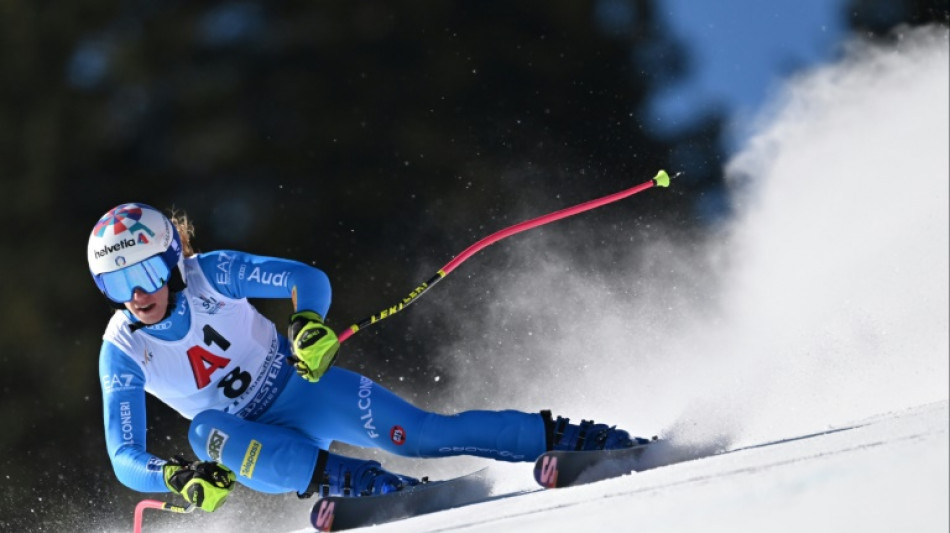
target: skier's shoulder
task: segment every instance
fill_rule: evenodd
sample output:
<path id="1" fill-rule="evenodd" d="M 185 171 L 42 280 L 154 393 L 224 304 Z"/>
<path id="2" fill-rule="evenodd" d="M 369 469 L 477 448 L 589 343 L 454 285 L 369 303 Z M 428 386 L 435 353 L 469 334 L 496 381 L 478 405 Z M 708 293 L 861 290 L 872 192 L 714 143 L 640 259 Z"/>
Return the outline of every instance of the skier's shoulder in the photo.
<path id="1" fill-rule="evenodd" d="M 130 327 L 133 322 L 123 311 L 116 311 L 107 325 L 102 338 L 103 344 L 100 350 L 100 363 L 121 359 L 123 355 L 135 361 L 134 354 L 142 353 L 144 349 L 140 338 L 134 335 Z"/>
<path id="2" fill-rule="evenodd" d="M 234 288 L 235 275 L 233 271 L 235 261 L 242 257 L 243 253 L 230 250 L 219 250 L 210 252 L 203 252 L 184 259 L 187 292 L 192 293 L 212 292 L 225 297 L 239 299 L 239 295 L 235 293 Z"/>
<path id="3" fill-rule="evenodd" d="M 117 309 L 112 315 L 107 325 L 103 336 L 103 340 L 115 343 L 120 342 L 128 343 L 133 337 L 128 326 L 134 322 L 128 317 L 126 312 Z"/>
<path id="4" fill-rule="evenodd" d="M 208 285 L 213 289 L 222 294 L 233 298 L 240 298 L 239 282 L 246 277 L 247 265 L 261 259 L 261 256 L 241 251 L 226 249 L 199 253 L 185 259 L 185 264 L 189 286 L 191 286 L 192 276 L 200 274 L 203 279 L 195 280 Z"/>

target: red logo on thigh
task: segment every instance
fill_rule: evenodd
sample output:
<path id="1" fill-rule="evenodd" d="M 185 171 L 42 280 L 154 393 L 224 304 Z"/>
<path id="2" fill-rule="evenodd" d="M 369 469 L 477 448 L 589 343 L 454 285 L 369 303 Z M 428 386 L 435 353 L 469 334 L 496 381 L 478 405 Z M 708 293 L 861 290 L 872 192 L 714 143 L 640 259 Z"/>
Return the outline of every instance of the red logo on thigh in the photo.
<path id="1" fill-rule="evenodd" d="M 397 425 L 392 427 L 390 433 L 390 437 L 393 443 L 397 445 L 404 445 L 406 438 L 406 433 L 404 429 L 400 426 Z"/>

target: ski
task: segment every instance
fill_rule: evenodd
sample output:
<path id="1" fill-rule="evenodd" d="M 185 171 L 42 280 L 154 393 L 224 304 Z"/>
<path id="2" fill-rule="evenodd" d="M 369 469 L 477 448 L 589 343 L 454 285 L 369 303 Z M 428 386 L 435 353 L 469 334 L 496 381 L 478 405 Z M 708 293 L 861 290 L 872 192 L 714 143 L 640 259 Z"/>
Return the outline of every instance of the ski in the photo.
<path id="1" fill-rule="evenodd" d="M 445 480 L 427 482 L 392 493 L 374 496 L 353 497 L 335 496 L 324 497 L 316 502 L 311 512 L 311 525 L 319 531 L 338 531 L 390 522 L 474 503 L 485 500 L 489 496 L 490 486 L 486 474 L 486 468 L 469 474 Z"/>
<path id="2" fill-rule="evenodd" d="M 538 484 L 546 488 L 560 488 L 589 483 L 620 476 L 645 469 L 640 460 L 644 451 L 658 440 L 653 440 L 630 448 L 593 451 L 547 451 L 536 459 L 534 469 L 534 477 Z"/>

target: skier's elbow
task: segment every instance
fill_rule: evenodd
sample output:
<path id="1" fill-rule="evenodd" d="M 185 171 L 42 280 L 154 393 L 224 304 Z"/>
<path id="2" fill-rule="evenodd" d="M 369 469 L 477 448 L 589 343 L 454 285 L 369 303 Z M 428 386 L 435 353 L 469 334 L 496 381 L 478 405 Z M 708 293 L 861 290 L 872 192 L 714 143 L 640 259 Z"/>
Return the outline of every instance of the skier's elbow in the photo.
<path id="1" fill-rule="evenodd" d="M 140 492 L 156 492 L 154 484 L 150 478 L 150 463 L 147 459 L 143 461 L 144 450 L 135 447 L 123 446 L 109 453 L 112 468 L 117 480 L 123 485 L 132 490 Z"/>
<path id="2" fill-rule="evenodd" d="M 114 472 L 117 479 L 121 484 L 130 489 L 139 492 L 147 492 L 147 491 L 143 484 L 138 481 L 138 477 L 130 474 L 121 468 L 117 468 L 113 466 Z"/>

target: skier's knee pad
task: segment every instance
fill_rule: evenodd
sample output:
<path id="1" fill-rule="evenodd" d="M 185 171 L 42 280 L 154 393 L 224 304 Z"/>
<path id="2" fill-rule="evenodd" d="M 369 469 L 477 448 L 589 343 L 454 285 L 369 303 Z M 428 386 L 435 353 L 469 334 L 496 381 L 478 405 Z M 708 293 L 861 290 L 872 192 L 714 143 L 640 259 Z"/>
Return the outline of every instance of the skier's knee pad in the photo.
<path id="1" fill-rule="evenodd" d="M 234 431 L 232 427 L 239 419 L 231 415 L 216 410 L 206 410 L 195 416 L 190 425 L 188 435 L 191 446 L 195 454 L 202 460 L 222 461 L 222 451 Z"/>

